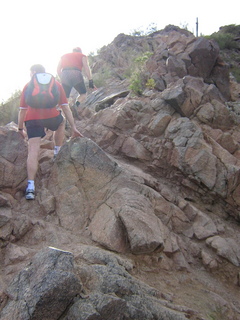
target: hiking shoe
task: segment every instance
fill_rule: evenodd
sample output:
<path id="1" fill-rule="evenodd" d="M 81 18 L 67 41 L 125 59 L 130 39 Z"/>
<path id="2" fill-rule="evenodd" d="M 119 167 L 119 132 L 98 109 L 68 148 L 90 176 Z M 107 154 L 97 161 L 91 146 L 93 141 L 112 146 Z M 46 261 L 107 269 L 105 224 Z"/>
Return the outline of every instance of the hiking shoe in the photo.
<path id="1" fill-rule="evenodd" d="M 32 189 L 27 189 L 25 195 L 26 200 L 34 200 L 35 198 L 35 191 Z"/>

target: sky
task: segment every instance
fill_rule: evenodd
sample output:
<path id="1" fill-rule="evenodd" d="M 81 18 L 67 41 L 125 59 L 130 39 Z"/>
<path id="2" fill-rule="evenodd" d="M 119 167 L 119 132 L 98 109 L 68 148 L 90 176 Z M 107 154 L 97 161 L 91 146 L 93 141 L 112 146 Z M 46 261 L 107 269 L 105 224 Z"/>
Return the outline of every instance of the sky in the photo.
<path id="1" fill-rule="evenodd" d="M 215 0 L 210 1 L 176 0 L 167 1 L 155 0 L 142 1 L 138 0 L 124 0 L 118 1 L 100 0 L 69 0 L 65 1 L 57 0 L 8 0 L 0 2 L 1 17 L 0 22 L 0 103 L 4 102 L 18 90 L 22 90 L 24 85 L 30 80 L 30 67 L 34 64 L 39 63 L 45 66 L 46 70 L 56 76 L 56 70 L 60 57 L 64 54 L 72 51 L 73 47 L 80 46 L 84 54 L 95 53 L 104 46 L 110 44 L 119 33 L 131 34 L 136 30 L 145 31 L 152 24 L 160 31 L 170 24 L 185 28 L 196 35 L 196 21 L 198 17 L 198 35 L 209 35 L 218 31 L 221 26 L 232 24 L 240 25 L 240 0 L 229 0 L 223 4 Z"/>

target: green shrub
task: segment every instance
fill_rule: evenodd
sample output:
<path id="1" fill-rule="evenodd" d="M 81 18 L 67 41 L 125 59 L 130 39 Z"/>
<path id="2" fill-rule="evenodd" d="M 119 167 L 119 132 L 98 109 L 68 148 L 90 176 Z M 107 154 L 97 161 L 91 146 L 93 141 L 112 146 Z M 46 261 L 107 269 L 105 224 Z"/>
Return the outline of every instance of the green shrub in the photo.
<path id="1" fill-rule="evenodd" d="M 131 34 L 129 35 L 136 36 L 143 36 L 150 35 L 150 34 L 155 32 L 157 31 L 157 27 L 156 23 L 153 23 L 153 22 L 149 24 L 145 30 L 139 29 L 141 28 L 135 29 L 129 33 Z"/>
<path id="2" fill-rule="evenodd" d="M 234 35 L 229 33 L 214 33 L 210 36 L 208 36 L 205 38 L 215 40 L 218 44 L 220 49 L 222 50 L 227 49 L 235 49 L 239 47 L 234 39 Z"/>
<path id="3" fill-rule="evenodd" d="M 231 34 L 235 37 L 239 37 L 240 33 L 240 25 L 230 24 L 232 25 L 228 25 L 226 26 L 220 27 L 219 33 Z"/>
<path id="4" fill-rule="evenodd" d="M 11 101 L 15 100 L 15 99 L 20 97 L 22 91 L 20 90 L 15 90 L 12 94 L 10 98 L 8 98 L 7 102 L 11 102 Z"/>
<path id="5" fill-rule="evenodd" d="M 146 87 L 148 87 L 150 89 L 154 89 L 156 85 L 156 83 L 154 79 L 150 78 L 151 79 L 148 79 L 146 83 Z"/>
<path id="6" fill-rule="evenodd" d="M 142 86 L 141 75 L 139 72 L 134 72 L 131 77 L 130 79 L 130 83 L 129 88 L 131 91 L 137 95 L 141 95 L 143 90 Z"/>
<path id="7" fill-rule="evenodd" d="M 17 94 L 16 96 L 9 98 L 8 101 L 0 106 L 0 125 L 2 126 L 7 124 L 13 121 L 13 122 L 17 123 L 19 107 L 20 98 Z"/>
<path id="8" fill-rule="evenodd" d="M 142 54 L 136 58 L 135 58 L 131 68 L 132 71 L 130 77 L 130 83 L 129 88 L 133 93 L 137 95 L 141 95 L 147 83 L 151 86 L 153 85 L 152 80 L 154 79 L 150 80 L 150 79 L 144 82 L 145 77 L 144 77 L 146 69 L 145 67 L 146 65 L 146 61 L 150 58 L 153 53 L 148 51 L 147 51 Z M 151 80 L 150 81 L 150 82 L 147 81 Z"/>
<path id="9" fill-rule="evenodd" d="M 106 86 L 108 78 L 109 80 L 111 76 L 111 72 L 110 68 L 105 68 L 101 70 L 99 70 L 99 72 L 94 74 L 93 76 L 93 80 L 96 87 L 98 88 Z"/>
<path id="10" fill-rule="evenodd" d="M 137 67 L 141 69 L 142 68 L 145 66 L 146 61 L 150 58 L 153 53 L 148 51 L 145 52 L 141 55 L 135 59 L 135 61 L 137 65 Z"/>
<path id="11" fill-rule="evenodd" d="M 235 78 L 238 83 L 240 83 L 240 71 L 239 67 L 231 67 L 233 68 L 229 68 L 231 69 L 229 70 Z"/>

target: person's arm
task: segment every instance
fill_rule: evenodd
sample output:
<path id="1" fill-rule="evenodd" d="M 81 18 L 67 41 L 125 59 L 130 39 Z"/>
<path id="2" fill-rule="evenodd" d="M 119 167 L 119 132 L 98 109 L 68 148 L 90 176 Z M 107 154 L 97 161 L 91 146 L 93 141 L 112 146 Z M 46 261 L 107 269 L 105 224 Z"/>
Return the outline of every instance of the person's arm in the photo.
<path id="1" fill-rule="evenodd" d="M 19 109 L 18 118 L 18 128 L 19 134 L 20 132 L 23 137 L 24 137 L 24 131 L 23 133 L 24 125 L 24 121 L 27 110 L 28 109 Z"/>
<path id="2" fill-rule="evenodd" d="M 20 100 L 19 108 L 18 119 L 18 128 L 22 129 L 24 125 L 24 122 L 25 118 L 28 108 L 28 107 L 25 100 L 25 94 L 28 84 L 28 82 L 24 87 L 21 93 Z"/>
<path id="3" fill-rule="evenodd" d="M 21 94 L 20 100 L 20 104 L 18 116 L 18 130 L 20 134 L 24 137 L 24 129 L 23 131 L 24 126 L 24 122 L 28 107 L 27 106 L 25 100 L 25 91 L 27 87 L 27 84 L 26 84 Z"/>
<path id="4" fill-rule="evenodd" d="M 85 56 L 83 56 L 82 59 L 84 73 L 85 73 L 89 81 L 89 88 L 94 89 L 96 89 L 96 87 L 93 82 L 91 70 L 88 62 L 88 58 Z"/>
<path id="5" fill-rule="evenodd" d="M 62 60 L 60 60 L 57 67 L 57 73 L 60 78 L 62 66 L 61 61 Z"/>
<path id="6" fill-rule="evenodd" d="M 62 105 L 61 107 L 63 112 L 71 127 L 72 132 L 72 136 L 71 136 L 72 138 L 76 137 L 80 136 L 78 137 L 83 137 L 83 135 L 77 130 L 73 116 L 70 107 L 69 109 L 69 105 Z"/>
<path id="7" fill-rule="evenodd" d="M 92 75 L 90 67 L 88 62 L 88 58 L 85 56 L 83 56 L 82 59 L 83 66 L 84 72 L 86 75 L 88 79 L 88 80 L 92 80 Z"/>

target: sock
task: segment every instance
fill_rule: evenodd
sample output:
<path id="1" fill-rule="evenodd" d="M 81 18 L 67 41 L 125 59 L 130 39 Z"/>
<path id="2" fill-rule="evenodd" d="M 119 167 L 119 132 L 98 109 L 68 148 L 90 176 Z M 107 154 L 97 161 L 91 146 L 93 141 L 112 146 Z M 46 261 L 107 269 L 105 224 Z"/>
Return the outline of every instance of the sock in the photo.
<path id="1" fill-rule="evenodd" d="M 61 147 L 62 146 L 54 146 L 54 155 L 57 155 Z"/>
<path id="2" fill-rule="evenodd" d="M 77 102 L 75 103 L 78 108 L 80 106 L 80 102 L 79 101 L 75 101 Z"/>
<path id="3" fill-rule="evenodd" d="M 32 189 L 30 190 L 35 190 L 35 187 L 34 180 L 28 180 L 28 183 L 27 190 Z"/>

